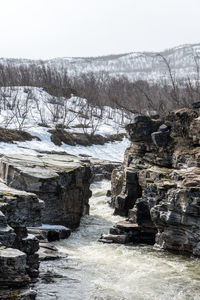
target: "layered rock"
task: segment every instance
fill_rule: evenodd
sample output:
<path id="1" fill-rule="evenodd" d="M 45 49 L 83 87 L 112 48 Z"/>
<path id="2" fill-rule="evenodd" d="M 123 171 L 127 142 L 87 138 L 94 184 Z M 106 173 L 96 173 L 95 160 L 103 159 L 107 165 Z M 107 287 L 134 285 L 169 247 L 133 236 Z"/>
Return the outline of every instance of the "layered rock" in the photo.
<path id="1" fill-rule="evenodd" d="M 39 260 L 52 260 L 65 257 L 68 255 L 59 252 L 58 249 L 52 244 L 49 243 L 55 241 L 62 239 L 68 238 L 71 234 L 71 230 L 68 228 L 64 226 L 60 225 L 46 225 L 44 224 L 40 227 L 36 227 L 28 228 L 28 233 L 34 235 L 39 241 L 39 249 L 37 253 L 38 256 L 39 254 Z"/>
<path id="2" fill-rule="evenodd" d="M 0 285 L 3 290 L 0 293 L 0 299 L 35 299 L 37 293 L 27 288 L 31 279 L 38 276 L 39 263 L 39 259 L 54 259 L 62 257 L 56 248 L 48 242 L 61 238 L 67 238 L 70 234 L 70 230 L 62 226 L 41 226 L 42 222 L 48 224 L 59 224 L 67 225 L 73 228 L 78 226 L 82 215 L 88 213 L 89 209 L 88 201 L 91 194 L 89 188 L 91 176 L 90 166 L 77 159 L 73 156 L 65 155 L 40 155 L 39 157 L 19 155 L 13 156 L 3 156 L 0 160 L 0 176 L 2 181 L 0 183 L 0 262 L 1 266 L 0 275 Z"/>
<path id="3" fill-rule="evenodd" d="M 100 181 L 104 179 L 108 179 L 109 180 L 111 179 L 112 171 L 116 168 L 122 165 L 121 164 L 120 162 L 115 162 L 107 160 L 102 160 L 97 158 L 93 158 L 89 156 L 85 155 L 81 155 L 80 156 L 85 158 L 81 158 L 81 162 L 89 164 L 91 169 L 92 175 L 92 181 Z"/>
<path id="4" fill-rule="evenodd" d="M 88 201 L 91 195 L 90 186 L 91 171 L 89 166 L 73 156 L 67 155 L 44 155 L 32 156 L 17 155 L 13 156 L 5 156 L 0 159 L 0 175 L 7 185 L 18 189 L 34 193 L 45 202 L 45 208 L 42 214 L 42 222 L 46 224 L 58 224 L 73 228 L 77 227 L 79 225 L 81 217 L 89 212 L 89 206 Z"/>
<path id="5" fill-rule="evenodd" d="M 5 156 L 1 157 L 0 162 L 0 176 L 2 180 L 0 184 L 0 241 L 2 244 L 0 251 L 0 261 L 2 267 L 0 273 L 0 285 L 3 290 L 0 290 L 0 299 L 35 299 L 37 293 L 27 288 L 32 279 L 38 276 L 39 261 L 60 258 L 64 256 L 49 242 L 62 238 L 67 238 L 70 234 L 70 229 L 60 225 L 61 224 L 74 228 L 78 226 L 81 218 L 85 214 L 89 212 L 89 206 L 88 201 L 91 194 L 89 187 L 91 180 L 106 178 L 110 178 L 113 168 L 120 164 L 90 158 L 78 159 L 74 156 L 53 154 L 55 155 L 23 156 L 25 155 Z M 40 225 L 45 222 L 47 225 Z M 60 224 L 58 225 L 50 225 L 48 224 Z"/>
<path id="6" fill-rule="evenodd" d="M 41 226 L 41 210 L 43 203 L 36 195 L 11 188 L 0 182 L 0 266 L 1 264 L 0 273 L 0 282 L 1 290 L 0 295 L 1 299 L 35 299 L 35 291 L 28 290 L 21 292 L 21 288 L 27 287 L 31 279 L 38 276 L 39 263 L 38 254 L 36 254 L 39 248 L 39 241 L 35 236 L 27 233 L 27 226 Z M 8 290 L 12 288 L 12 292 Z M 18 290 L 13 290 L 14 288 Z"/>
<path id="7" fill-rule="evenodd" d="M 182 109 L 171 111 L 162 118 L 155 120 L 145 116 L 140 116 L 135 119 L 135 123 L 129 124 L 126 128 L 132 145 L 127 150 L 122 168 L 113 171 L 112 180 L 112 204 L 115 209 L 115 213 L 128 217 L 128 222 L 118 225 L 111 229 L 111 234 L 126 235 L 127 239 L 124 242 L 140 242 L 155 243 L 155 246 L 162 249 L 173 250 L 192 253 L 195 255 L 200 255 L 200 146 L 199 142 L 200 138 L 200 112 L 198 107 L 191 109 Z"/>
<path id="8" fill-rule="evenodd" d="M 26 273 L 26 254 L 16 249 L 8 248 L 7 248 L 5 249 L 0 250 L 0 263 L 1 267 L 0 272 L 0 286 L 5 288 L 10 287 L 21 287 L 26 286 L 29 282 L 30 279 Z"/>

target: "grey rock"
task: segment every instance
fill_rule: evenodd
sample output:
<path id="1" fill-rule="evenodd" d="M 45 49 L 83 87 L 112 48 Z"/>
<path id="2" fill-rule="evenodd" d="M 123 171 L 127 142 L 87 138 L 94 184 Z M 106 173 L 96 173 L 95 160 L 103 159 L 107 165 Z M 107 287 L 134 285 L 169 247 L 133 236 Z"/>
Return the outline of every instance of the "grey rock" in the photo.
<path id="1" fill-rule="evenodd" d="M 28 234 L 27 237 L 20 239 L 18 239 L 18 236 L 16 237 L 14 246 L 17 248 L 21 251 L 27 254 L 27 255 L 31 255 L 38 251 L 39 247 L 39 240 L 32 234 Z"/>
<path id="2" fill-rule="evenodd" d="M 119 162 L 115 162 L 107 160 L 102 160 L 95 158 L 90 158 L 85 162 L 89 162 L 92 173 L 92 181 L 100 181 L 104 179 L 106 179 L 110 180 L 111 178 L 112 171 L 116 168 L 120 167 L 121 165 L 121 163 Z M 84 162 L 84 160 L 80 160 L 83 162 Z"/>
<path id="3" fill-rule="evenodd" d="M 68 238 L 70 236 L 71 232 L 72 231 L 68 228 L 64 226 L 56 225 L 43 225 L 40 227 L 28 228 L 28 232 L 33 234 L 40 240 L 46 240 L 50 242 L 55 241 L 62 239 Z"/>
<path id="4" fill-rule="evenodd" d="M 19 227 L 20 225 L 25 226 L 37 226 L 41 225 L 41 210 L 43 203 L 38 198 L 35 194 L 29 193 L 12 188 L 5 185 L 4 183 L 0 182 L 0 209 L 2 213 L 6 216 L 7 223 L 12 227 Z"/>
<path id="5" fill-rule="evenodd" d="M 134 168 L 129 167 L 124 170 L 124 176 L 120 178 L 124 181 L 121 184 L 122 188 L 120 194 L 119 194 L 114 197 L 112 197 L 112 201 L 114 202 L 115 212 L 113 213 L 123 216 L 128 216 L 129 209 L 130 209 L 134 206 L 136 199 L 140 197 L 141 195 L 141 188 L 139 184 L 138 177 L 138 170 Z M 112 184 L 112 190 L 113 188 L 113 182 Z"/>
<path id="6" fill-rule="evenodd" d="M 11 289 L 5 289 L 1 290 L 0 288 L 0 299 L 3 300 L 35 300 L 37 295 L 36 291 L 35 291 L 31 289 L 21 289 L 23 288 L 17 289 L 13 289 L 13 288 Z"/>
<path id="7" fill-rule="evenodd" d="M 192 108 L 195 109 L 199 109 L 200 107 L 200 101 L 192 103 Z"/>
<path id="8" fill-rule="evenodd" d="M 117 234 L 112 235 L 114 234 L 103 234 L 99 240 L 98 240 L 99 242 L 108 243 L 106 242 L 110 243 L 125 244 L 128 242 L 127 239 L 127 235 L 125 234 L 115 235 Z"/>
<path id="9" fill-rule="evenodd" d="M 0 211 L 0 224 L 1 222 L 0 229 L 0 243 L 7 247 L 12 247 L 15 239 L 16 235 L 13 229 L 8 225 L 7 224 L 6 218 L 4 214 Z"/>
<path id="10" fill-rule="evenodd" d="M 152 120 L 150 117 L 146 116 L 137 116 L 134 121 L 136 121 L 135 122 L 126 126 L 126 130 L 131 141 L 138 142 L 145 141 L 145 142 L 150 140 L 151 138 L 151 133 L 152 133 L 158 130 L 158 129 L 161 124 L 159 121 Z"/>
<path id="11" fill-rule="evenodd" d="M 27 255 L 27 259 L 26 261 L 27 265 L 26 270 L 27 274 L 32 278 L 37 278 L 39 274 L 39 254 L 37 253 L 32 253 L 34 254 Z"/>
<path id="12" fill-rule="evenodd" d="M 72 227 L 78 226 L 81 216 L 89 212 L 89 206 L 88 201 L 91 194 L 89 188 L 91 176 L 90 167 L 74 157 L 66 155 L 61 156 L 57 155 L 42 155 L 37 157 L 31 156 L 16 155 L 8 157 L 5 156 L 0 158 L 0 176 L 2 180 L 0 183 L 0 254 L 0 285 L 5 291 L 6 296 L 1 299 L 10 299 L 7 288 L 27 287 L 31 278 L 36 278 L 39 273 L 39 259 L 55 259 L 63 256 L 51 245 L 43 242 L 50 240 L 55 240 L 68 237 L 71 231 L 68 228 L 60 226 L 52 228 L 41 227 L 42 220 L 49 220 L 54 224 L 68 224 Z M 27 289 L 23 293 L 16 291 L 16 299 L 35 299 L 35 293 Z M 37 229 L 31 229 L 27 232 L 27 227 L 37 227 Z M 36 236 L 41 237 L 40 244 Z"/>
<path id="13" fill-rule="evenodd" d="M 11 248 L 8 248 L 0 250 L 0 266 L 1 264 L 0 273 L 0 286 L 5 288 L 6 287 L 22 287 L 26 286 L 29 282 L 29 278 L 26 274 L 25 265 L 26 267 L 26 255 L 22 252 L 16 249 Z"/>
<path id="14" fill-rule="evenodd" d="M 153 132 L 151 135 L 153 143 L 158 147 L 163 147 L 167 145 L 169 143 L 170 139 L 169 131 L 160 131 L 156 132 Z"/>
<path id="15" fill-rule="evenodd" d="M 54 260 L 62 258 L 67 256 L 67 254 L 62 253 L 58 251 L 56 247 L 50 243 L 41 242 L 40 245 L 40 247 L 37 253 L 39 256 L 39 260 L 41 261 Z"/>
<path id="16" fill-rule="evenodd" d="M 118 170 L 113 170 L 112 177 L 112 204 L 115 209 L 115 214 L 128 216 L 128 221 L 123 224 L 116 224 L 109 232 L 114 235 L 119 235 L 128 234 L 132 243 L 155 243 L 155 249 L 175 250 L 181 253 L 189 253 L 200 256 L 200 147 L 200 111 L 185 108 L 181 108 L 168 113 L 160 120 L 152 120 L 147 117 L 140 117 L 135 119 L 135 123 L 127 126 L 127 129 L 131 143 L 130 147 L 126 150 L 122 167 Z M 152 139 L 148 138 L 149 132 Z M 102 238 L 106 241 L 106 236 Z"/>
<path id="17" fill-rule="evenodd" d="M 81 216 L 89 212 L 89 206 L 88 201 L 91 195 L 89 188 L 91 176 L 90 167 L 82 162 L 76 157 L 68 155 L 46 155 L 32 156 L 17 155 L 13 156 L 5 156 L 0 159 L 0 176 L 5 180 L 6 184 L 12 187 L 34 193 L 45 202 L 45 208 L 42 213 L 42 222 L 48 224 L 60 224 L 72 228 L 79 226 Z M 23 208 L 26 209 L 27 205 Z"/>
<path id="18" fill-rule="evenodd" d="M 159 128 L 159 130 L 157 131 L 165 132 L 169 130 L 169 128 L 166 124 L 162 124 Z"/>

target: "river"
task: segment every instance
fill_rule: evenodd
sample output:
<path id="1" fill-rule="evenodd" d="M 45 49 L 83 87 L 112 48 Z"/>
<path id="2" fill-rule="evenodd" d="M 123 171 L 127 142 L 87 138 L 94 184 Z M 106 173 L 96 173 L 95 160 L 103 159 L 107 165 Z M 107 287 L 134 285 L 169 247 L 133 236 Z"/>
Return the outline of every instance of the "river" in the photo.
<path id="1" fill-rule="evenodd" d="M 96 242 L 102 233 L 107 233 L 112 224 L 123 219 L 121 217 L 112 215 L 113 211 L 107 204 L 106 192 L 110 187 L 110 181 L 103 181 L 92 184 L 91 188 L 93 192 L 93 196 L 90 200 L 90 215 L 82 218 L 81 224 L 79 229 L 71 234 L 70 238 L 54 243 L 63 253 L 68 253 L 68 257 L 63 259 L 54 261 L 42 262 L 40 268 L 41 278 L 36 287 L 38 292 L 37 300 L 52 300 L 56 299 L 63 300 L 169 300 L 200 300 L 200 261 L 199 259 L 176 255 L 165 252 L 153 250 L 153 247 L 141 245 L 133 246 L 128 246 L 112 244 L 104 244 Z"/>

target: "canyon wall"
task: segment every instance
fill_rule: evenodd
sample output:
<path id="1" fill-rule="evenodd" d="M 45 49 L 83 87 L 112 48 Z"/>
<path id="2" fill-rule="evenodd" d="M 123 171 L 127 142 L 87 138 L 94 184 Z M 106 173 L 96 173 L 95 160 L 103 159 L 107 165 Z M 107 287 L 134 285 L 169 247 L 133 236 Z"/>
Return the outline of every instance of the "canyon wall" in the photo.
<path id="1" fill-rule="evenodd" d="M 49 224 L 57 224 L 66 226 L 72 228 L 78 227 L 80 222 L 81 216 L 89 212 L 89 206 L 88 202 L 91 195 L 90 187 L 91 171 L 90 166 L 81 162 L 79 159 L 74 156 L 66 155 L 42 155 L 34 156 L 16 155 L 14 156 L 3 156 L 0 160 L 0 176 L 8 186 L 36 194 L 41 199 L 45 202 L 45 207 L 42 212 L 42 223 Z"/>
<path id="2" fill-rule="evenodd" d="M 24 288 L 27 287 L 32 279 L 37 277 L 39 272 L 39 258 L 37 252 L 39 248 L 39 241 L 34 237 L 36 236 L 27 233 L 27 227 L 32 226 L 41 226 L 41 211 L 43 203 L 36 195 L 11 188 L 1 182 L 0 185 L 0 260 L 1 269 L 0 267 L 0 299 L 18 299 L 17 296 L 22 297 L 19 299 L 35 299 L 36 294 L 34 291 L 27 289 L 23 291 Z"/>
<path id="3" fill-rule="evenodd" d="M 0 299 L 21 299 L 28 300 L 35 299 L 36 295 L 35 291 L 29 289 L 29 283 L 38 276 L 39 272 L 39 241 L 34 234 L 34 227 L 41 228 L 42 223 L 64 225 L 73 229 L 79 225 L 81 217 L 85 214 L 89 213 L 89 199 L 91 195 L 90 189 L 91 171 L 89 164 L 82 162 L 74 156 L 66 155 L 42 155 L 36 156 L 15 155 L 11 156 L 2 156 L 0 159 L 0 266 Z M 55 234 L 59 235 L 56 228 L 51 239 L 55 238 Z M 62 236 L 64 231 L 59 229 Z"/>
<path id="4" fill-rule="evenodd" d="M 176 250 L 180 252 L 188 252 L 196 255 L 200 255 L 200 108 L 200 103 L 195 103 L 192 108 L 175 110 L 165 114 L 162 118 L 151 118 L 147 116 L 136 116 L 134 124 L 129 124 L 126 128 L 131 143 L 130 147 L 126 151 L 124 161 L 122 167 L 113 171 L 112 178 L 112 198 L 111 205 L 115 208 L 115 213 L 127 217 L 127 221 L 122 224 L 118 224 L 111 229 L 111 233 L 123 235 L 125 233 L 127 238 L 126 242 L 146 242 L 154 244 L 158 249 Z"/>

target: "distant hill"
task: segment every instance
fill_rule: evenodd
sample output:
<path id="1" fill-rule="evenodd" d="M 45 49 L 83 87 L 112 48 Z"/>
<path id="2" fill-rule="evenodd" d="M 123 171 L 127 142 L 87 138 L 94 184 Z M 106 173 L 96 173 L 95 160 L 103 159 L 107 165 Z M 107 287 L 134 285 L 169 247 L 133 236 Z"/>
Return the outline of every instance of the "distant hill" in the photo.
<path id="1" fill-rule="evenodd" d="M 93 57 L 67 57 L 41 61 L 40 60 L 20 59 L 1 58 L 0 63 L 5 64 L 24 65 L 39 64 L 43 63 L 47 66 L 54 68 L 62 72 L 63 70 L 67 71 L 69 75 L 78 75 L 82 73 L 92 72 L 97 73 L 104 71 L 108 73 L 109 75 L 117 77 L 121 75 L 127 76 L 131 81 L 140 80 L 156 81 L 168 78 L 168 72 L 166 66 L 160 56 L 159 57 L 157 52 L 130 52 L 130 53 Z M 196 66 L 195 59 L 199 64 L 200 58 L 200 43 L 198 44 L 189 44 L 183 45 L 162 51 L 160 54 L 166 58 L 170 63 L 173 72 L 176 74 L 177 78 L 186 78 L 188 77 L 193 78 L 196 74 Z"/>

